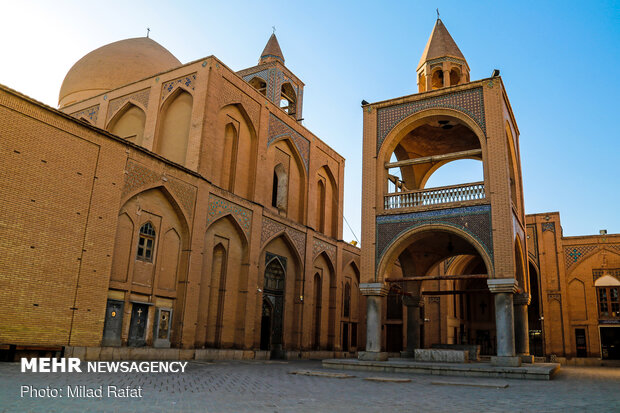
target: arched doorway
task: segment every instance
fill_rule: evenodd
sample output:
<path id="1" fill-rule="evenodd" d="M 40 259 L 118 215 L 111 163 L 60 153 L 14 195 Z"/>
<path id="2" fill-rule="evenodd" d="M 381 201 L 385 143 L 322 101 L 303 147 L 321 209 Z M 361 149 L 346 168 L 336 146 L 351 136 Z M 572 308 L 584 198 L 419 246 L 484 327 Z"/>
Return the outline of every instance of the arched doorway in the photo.
<path id="1" fill-rule="evenodd" d="M 284 306 L 285 270 L 286 261 L 284 257 L 280 257 L 267 253 L 268 262 L 265 271 L 263 297 L 263 308 L 261 320 L 261 349 L 268 350 L 271 352 L 271 358 L 284 358 L 283 345 L 283 310 Z"/>

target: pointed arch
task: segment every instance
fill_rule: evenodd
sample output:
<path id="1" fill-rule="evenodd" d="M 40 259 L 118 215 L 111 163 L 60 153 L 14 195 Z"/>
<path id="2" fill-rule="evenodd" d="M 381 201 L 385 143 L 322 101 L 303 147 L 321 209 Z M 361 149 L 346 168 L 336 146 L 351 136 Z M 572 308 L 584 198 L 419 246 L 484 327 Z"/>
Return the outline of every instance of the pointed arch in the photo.
<path id="1" fill-rule="evenodd" d="M 189 139 L 193 106 L 193 95 L 182 87 L 178 87 L 175 91 L 171 93 L 163 103 L 160 109 L 158 131 L 155 146 L 155 152 L 168 159 L 181 165 L 185 164 Z"/>
<path id="2" fill-rule="evenodd" d="M 339 210 L 339 193 L 337 181 L 330 167 L 326 164 L 317 170 L 317 203 L 316 220 L 317 230 L 333 238 L 338 238 Z"/>
<path id="3" fill-rule="evenodd" d="M 211 166 L 211 172 L 217 184 L 224 189 L 246 198 L 253 198 L 256 181 L 257 136 L 256 129 L 247 111 L 241 102 L 225 104 L 219 109 L 216 128 L 216 142 L 215 146 L 221 150 L 212 151 Z"/>
<path id="4" fill-rule="evenodd" d="M 267 84 L 267 82 L 261 77 L 257 75 L 256 75 L 251 79 L 250 79 L 248 83 L 252 86 L 260 93 L 264 96 L 266 96 Z"/>
<path id="5" fill-rule="evenodd" d="M 247 235 L 243 230 L 242 226 L 233 215 L 232 213 L 227 213 L 220 216 L 214 221 L 207 226 L 207 230 L 212 227 L 216 225 L 220 221 L 223 219 L 227 219 L 234 228 L 235 228 L 238 235 L 241 239 L 244 247 L 246 247 L 249 245 L 249 241 Z"/>
<path id="6" fill-rule="evenodd" d="M 157 183 L 147 186 L 138 188 L 126 194 L 121 200 L 121 205 L 125 205 L 130 200 L 135 197 L 153 190 L 157 190 L 161 192 L 172 206 L 177 214 L 181 217 L 184 224 L 184 231 L 188 231 L 189 227 L 188 223 L 192 220 L 189 215 L 181 206 L 181 201 L 170 187 L 168 183 Z"/>
<path id="7" fill-rule="evenodd" d="M 574 278 L 568 282 L 568 297 L 570 302 L 569 311 L 571 322 L 576 321 L 584 321 L 588 319 L 586 301 L 586 291 L 584 282 L 577 278 Z"/>
<path id="8" fill-rule="evenodd" d="M 294 88 L 290 82 L 284 82 L 281 87 L 279 106 L 289 115 L 296 118 L 297 104 L 297 94 Z"/>
<path id="9" fill-rule="evenodd" d="M 117 110 L 108 123 L 106 129 L 111 133 L 138 145 L 142 145 L 144 130 L 146 119 L 146 114 L 144 110 L 129 100 L 118 110 Z"/>

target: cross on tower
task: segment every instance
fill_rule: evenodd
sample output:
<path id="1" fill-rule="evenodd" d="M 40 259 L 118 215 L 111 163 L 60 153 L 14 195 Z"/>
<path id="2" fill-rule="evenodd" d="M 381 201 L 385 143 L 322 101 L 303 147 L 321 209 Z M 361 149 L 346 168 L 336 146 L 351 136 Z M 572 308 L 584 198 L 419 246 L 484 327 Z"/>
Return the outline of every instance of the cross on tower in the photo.
<path id="1" fill-rule="evenodd" d="M 273 31 L 272 34 L 275 34 L 276 28 L 275 26 L 272 26 Z"/>
<path id="2" fill-rule="evenodd" d="M 145 37 L 149 38 L 150 28 L 147 27 L 147 36 Z"/>
<path id="3" fill-rule="evenodd" d="M 440 14 L 438 10 L 438 8 L 436 9 L 437 15 L 437 19 L 441 18 L 440 17 Z"/>

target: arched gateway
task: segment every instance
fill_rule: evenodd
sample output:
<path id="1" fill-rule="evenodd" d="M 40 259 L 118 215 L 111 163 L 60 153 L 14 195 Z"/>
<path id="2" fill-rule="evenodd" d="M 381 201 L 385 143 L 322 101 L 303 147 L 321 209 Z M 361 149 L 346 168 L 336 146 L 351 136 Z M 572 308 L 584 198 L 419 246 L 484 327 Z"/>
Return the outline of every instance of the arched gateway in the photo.
<path id="1" fill-rule="evenodd" d="M 517 127 L 500 76 L 469 83 L 469 66 L 441 21 L 437 21 L 418 68 L 419 94 L 364 105 L 364 160 L 362 269 L 360 289 L 367 298 L 367 331 L 366 352 L 359 353 L 362 359 L 383 359 L 387 358 L 386 348 L 395 349 L 394 328 L 382 329 L 383 296 L 399 294 L 406 308 L 406 332 L 402 333 L 408 356 L 417 348 L 433 345 L 477 344 L 499 365 L 519 365 L 529 354 L 527 315 L 529 292 L 525 245 L 523 204 Z M 475 160 L 481 164 L 482 175 L 478 181 L 455 185 L 451 181 L 440 187 L 427 187 L 430 176 L 447 163 L 465 159 Z"/>

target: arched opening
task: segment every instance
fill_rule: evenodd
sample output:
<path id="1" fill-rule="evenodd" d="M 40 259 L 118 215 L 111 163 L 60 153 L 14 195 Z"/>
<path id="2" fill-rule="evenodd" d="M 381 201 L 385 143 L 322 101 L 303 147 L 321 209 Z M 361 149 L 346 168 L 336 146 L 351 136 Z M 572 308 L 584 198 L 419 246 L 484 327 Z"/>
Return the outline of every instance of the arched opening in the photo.
<path id="1" fill-rule="evenodd" d="M 389 247 L 380 261 L 378 274 L 383 274 L 385 281 L 392 283 L 391 297 L 388 293 L 386 317 L 386 351 L 400 351 L 405 336 L 412 341 L 407 346 L 408 352 L 412 346 L 452 348 L 458 345 L 478 345 L 482 354 L 493 355 L 496 350 L 495 340 L 496 336 L 494 301 L 486 282 L 491 276 L 486 266 L 490 260 L 483 247 L 466 234 L 448 227 L 441 229 L 436 224 L 431 228 L 418 228 L 405 234 Z M 414 308 L 408 308 L 407 317 L 419 317 L 420 322 L 406 323 L 408 331 L 403 331 L 402 312 L 402 303 L 398 301 L 402 294 L 421 304 L 409 304 Z"/>
<path id="2" fill-rule="evenodd" d="M 265 269 L 263 291 L 263 296 L 273 310 L 271 314 L 268 332 L 261 332 L 261 336 L 269 337 L 269 348 L 272 358 L 281 358 L 283 355 L 283 323 L 284 301 L 285 279 L 286 271 L 281 259 L 277 257 L 273 257 L 267 265 Z"/>
<path id="3" fill-rule="evenodd" d="M 521 200 L 520 191 L 521 191 L 519 178 L 520 176 L 517 169 L 517 158 L 515 154 L 514 141 L 509 125 L 506 123 L 506 142 L 508 153 L 508 164 L 510 184 L 510 193 L 512 202 L 519 212 L 521 209 Z"/>
<path id="4" fill-rule="evenodd" d="M 418 76 L 418 91 L 421 92 L 425 92 L 426 90 L 426 78 L 424 74 L 425 73 L 419 73 Z"/>
<path id="5" fill-rule="evenodd" d="M 238 138 L 238 132 L 233 123 L 228 123 L 225 128 L 223 152 L 222 155 L 223 168 L 221 170 L 221 176 L 220 183 L 223 189 L 233 192 L 235 183 L 235 174 L 237 162 Z"/>
<path id="6" fill-rule="evenodd" d="M 450 84 L 451 86 L 458 85 L 460 82 L 461 75 L 459 70 L 455 68 L 452 68 L 450 71 Z"/>
<path id="7" fill-rule="evenodd" d="M 202 254 L 202 271 L 200 282 L 196 322 L 195 347 L 200 348 L 205 346 L 220 348 L 243 348 L 246 343 L 245 335 L 243 331 L 252 324 L 244 315 L 247 306 L 248 270 L 248 253 L 247 242 L 243 232 L 236 220 L 230 215 L 226 215 L 211 224 L 205 233 Z"/>
<path id="8" fill-rule="evenodd" d="M 444 85 L 444 78 L 443 80 L 444 75 L 442 69 L 437 69 L 439 70 L 435 70 L 432 74 L 431 83 L 432 90 L 438 89 L 443 87 Z"/>
<path id="9" fill-rule="evenodd" d="M 262 95 L 266 96 L 267 83 L 261 78 L 259 77 L 253 77 L 249 82 L 249 84 L 259 91 Z"/>
<path id="10" fill-rule="evenodd" d="M 481 142 L 477 133 L 464 121 L 455 116 L 441 115 L 422 117 L 397 132 L 396 138 L 385 143 L 381 150 L 379 159 L 383 158 L 384 164 L 380 164 L 378 173 L 384 176 L 384 209 L 393 209 L 423 207 L 430 205 L 481 200 L 485 198 L 483 151 Z M 429 183 L 429 179 L 439 169 L 443 170 L 436 176 L 444 179 L 434 179 Z M 466 177 L 468 181 L 461 183 Z"/>
<path id="11" fill-rule="evenodd" d="M 288 175 L 284 165 L 281 163 L 275 166 L 273 175 L 272 196 L 272 206 L 276 207 L 279 211 L 285 213 L 287 209 L 288 199 Z"/>
<path id="12" fill-rule="evenodd" d="M 281 90 L 280 107 L 288 114 L 295 117 L 297 104 L 297 96 L 295 90 L 289 82 L 282 84 Z"/>
<path id="13" fill-rule="evenodd" d="M 178 89 L 173 95 L 168 98 L 163 107 L 160 116 L 159 132 L 157 142 L 157 153 L 174 162 L 181 164 L 185 163 L 189 138 L 193 101 L 192 95 L 182 89 Z"/>
<path id="14" fill-rule="evenodd" d="M 530 347 L 530 354 L 540 357 L 544 356 L 544 342 L 541 307 L 540 302 L 540 278 L 537 270 L 531 262 L 529 264 L 529 289 L 531 296 L 531 301 L 528 307 L 529 349 Z"/>
<path id="15" fill-rule="evenodd" d="M 146 116 L 143 110 L 136 106 L 130 103 L 128 104 L 115 115 L 108 126 L 108 130 L 113 134 L 138 145 L 142 145 Z"/>
<path id="16" fill-rule="evenodd" d="M 212 258 L 211 277 L 211 299 L 212 307 L 216 316 L 215 321 L 215 331 L 213 345 L 217 348 L 221 347 L 222 341 L 223 318 L 224 310 L 224 304 L 226 292 L 226 286 L 227 254 L 224 246 L 219 242 L 213 250 Z"/>
<path id="17" fill-rule="evenodd" d="M 111 268 L 109 287 L 115 298 L 108 301 L 110 311 L 106 313 L 106 320 L 104 324 L 104 345 L 115 345 L 168 347 L 180 345 L 180 325 L 187 273 L 188 253 L 188 228 L 181 209 L 173 197 L 163 186 L 142 192 L 131 197 L 120 209 Z M 132 301 L 133 293 L 145 298 L 140 301 Z M 153 306 L 145 305 L 144 302 L 157 303 Z M 122 320 L 127 314 L 129 319 Z M 117 311 L 122 307 L 122 312 Z"/>
<path id="18" fill-rule="evenodd" d="M 314 295 L 313 299 L 314 305 L 313 330 L 313 335 L 312 348 L 316 350 L 320 349 L 321 324 L 322 304 L 322 281 L 321 276 L 319 272 L 316 272 L 314 278 Z"/>
<path id="19" fill-rule="evenodd" d="M 318 231 L 334 238 L 338 238 L 338 199 L 339 195 L 336 180 L 329 167 L 326 164 L 317 171 L 318 182 L 317 183 L 317 190 L 316 227 Z"/>

